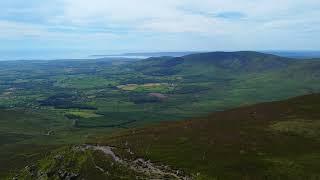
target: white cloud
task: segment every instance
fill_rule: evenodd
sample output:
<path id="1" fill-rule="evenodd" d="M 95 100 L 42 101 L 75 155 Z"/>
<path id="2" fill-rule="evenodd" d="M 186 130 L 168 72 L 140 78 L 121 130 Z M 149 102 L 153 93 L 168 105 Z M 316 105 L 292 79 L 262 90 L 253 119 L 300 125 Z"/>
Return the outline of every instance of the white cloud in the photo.
<path id="1" fill-rule="evenodd" d="M 248 24 L 259 26 L 265 23 L 280 22 L 286 22 L 283 24 L 285 28 L 288 20 L 293 22 L 297 19 L 303 20 L 307 18 L 315 19 L 320 16 L 320 12 L 313 14 L 307 12 L 315 12 L 311 10 L 318 6 L 320 9 L 320 1 L 316 0 L 301 1 L 299 0 L 258 0 L 256 1 L 242 0 L 235 1 L 231 0 L 203 0 L 199 1 L 191 0 L 160 0 L 120 0 L 116 1 L 110 0 L 64 0 L 64 5 L 63 15 L 60 20 L 77 24 L 85 25 L 89 25 L 93 23 L 100 23 L 100 25 L 109 26 L 123 24 L 123 26 L 133 29 L 160 32 L 171 32 L 175 33 L 180 32 L 195 32 L 216 35 L 223 32 L 228 33 L 245 32 Z M 218 19 L 214 17 L 207 16 L 204 14 L 215 14 L 222 12 L 240 12 L 247 16 L 245 21 L 229 22 L 223 19 Z M 190 12 L 184 9 L 190 9 Z M 198 11 L 199 14 L 193 13 Z"/>
<path id="2" fill-rule="evenodd" d="M 124 47 L 133 40 L 145 42 L 148 37 L 161 35 L 162 38 L 167 38 L 171 42 L 172 35 L 178 36 L 177 40 L 186 39 L 191 42 L 199 37 L 207 37 L 211 43 L 218 38 L 221 45 L 225 38 L 225 47 L 234 46 L 240 47 L 242 45 L 247 48 L 258 47 L 266 47 L 262 44 L 269 45 L 280 38 L 285 46 L 289 40 L 294 44 L 296 38 L 300 44 L 305 36 L 306 43 L 314 44 L 319 41 L 320 34 L 319 30 L 320 4 L 319 0 L 236 0 L 152 0 L 38 0 L 32 0 L 29 6 L 24 3 L 15 3 L 11 6 L 10 0 L 3 0 L 0 4 L 0 18 L 0 39 L 11 39 L 27 38 L 69 41 L 97 41 L 110 40 L 111 44 L 114 39 L 121 39 Z M 242 14 L 242 18 L 231 20 L 233 17 L 217 17 L 218 14 L 229 13 Z M 30 15 L 29 19 L 38 18 L 35 22 L 27 20 Z M 10 19 L 9 15 L 16 16 Z M 306 33 L 312 33 L 307 37 Z M 313 35 L 313 39 L 308 38 Z"/>
<path id="3" fill-rule="evenodd" d="M 56 31 L 52 31 L 49 29 L 53 28 L 57 28 L 57 27 L 29 24 L 25 23 L 21 23 L 6 21 L 1 21 L 0 19 L 0 38 L 3 39 L 13 39 L 17 40 L 25 38 L 44 40 L 42 39 L 49 40 L 70 40 L 74 41 L 81 40 L 79 41 L 88 40 L 102 40 L 113 39 L 118 37 L 117 35 L 110 33 L 97 32 L 95 33 L 88 33 L 76 32 L 74 31 L 69 33 Z"/>

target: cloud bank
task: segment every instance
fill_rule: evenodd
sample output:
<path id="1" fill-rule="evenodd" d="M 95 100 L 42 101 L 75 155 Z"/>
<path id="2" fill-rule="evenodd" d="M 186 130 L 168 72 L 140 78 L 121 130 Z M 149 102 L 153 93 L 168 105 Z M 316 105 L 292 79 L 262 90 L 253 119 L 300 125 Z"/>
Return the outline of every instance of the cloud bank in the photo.
<path id="1" fill-rule="evenodd" d="M 22 48 L 26 45 L 36 48 L 40 45 L 47 44 L 48 48 L 54 46 L 61 48 L 90 48 L 116 50 L 131 50 L 150 51 L 165 50 L 239 50 L 284 49 L 289 50 L 302 49 L 319 50 L 320 44 L 320 10 L 320 1 L 316 0 L 281 0 L 239 0 L 235 1 L 227 0 L 160 0 L 119 0 L 115 1 L 107 0 L 33 0 L 26 1 L 18 0 L 1 0 L 0 5 L 0 47 L 7 48 L 6 43 L 11 42 L 10 48 Z"/>

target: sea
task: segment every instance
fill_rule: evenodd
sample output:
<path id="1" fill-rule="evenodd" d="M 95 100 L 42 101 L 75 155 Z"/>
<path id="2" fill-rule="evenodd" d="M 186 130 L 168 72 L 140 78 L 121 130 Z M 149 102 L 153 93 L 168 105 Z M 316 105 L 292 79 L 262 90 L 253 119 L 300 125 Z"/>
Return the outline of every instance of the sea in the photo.
<path id="1" fill-rule="evenodd" d="M 188 52 L 179 52 L 157 53 L 153 52 L 153 53 L 148 52 L 146 53 L 132 53 L 112 51 L 100 50 L 89 50 L 91 51 L 83 50 L 0 50 L 0 61 L 17 60 L 46 60 L 69 59 L 87 59 L 110 58 L 135 58 L 142 59 L 147 58 L 153 56 L 171 56 L 174 54 L 188 54 Z M 259 51 L 262 52 L 292 58 L 303 59 L 320 58 L 320 51 Z"/>

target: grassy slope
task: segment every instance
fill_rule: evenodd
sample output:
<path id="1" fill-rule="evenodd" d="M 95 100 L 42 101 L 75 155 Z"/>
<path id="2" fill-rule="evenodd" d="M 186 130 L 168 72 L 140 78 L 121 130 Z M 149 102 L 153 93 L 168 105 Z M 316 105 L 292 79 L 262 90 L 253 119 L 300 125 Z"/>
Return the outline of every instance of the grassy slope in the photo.
<path id="1" fill-rule="evenodd" d="M 214 113 L 205 118 L 172 123 L 166 123 L 141 129 L 133 130 L 115 135 L 111 138 L 105 139 L 94 139 L 102 144 L 111 144 L 120 148 L 119 153 L 123 156 L 131 157 L 125 151 L 129 148 L 136 153 L 135 157 L 144 157 L 155 162 L 167 164 L 184 170 L 192 174 L 198 174 L 199 179 L 219 178 L 226 179 L 237 179 L 246 177 L 249 179 L 261 179 L 267 177 L 272 179 L 276 178 L 287 179 L 300 179 L 320 177 L 320 154 L 318 150 L 320 147 L 319 123 L 320 119 L 320 93 L 315 95 L 303 96 L 285 101 L 266 103 L 220 112 Z"/>
<path id="2" fill-rule="evenodd" d="M 265 103 L 214 113 L 206 117 L 178 122 L 169 122 L 142 128 L 120 132 L 107 137 L 101 135 L 91 139 L 88 143 L 103 145 L 111 145 L 116 147 L 115 151 L 121 158 L 133 160 L 142 157 L 156 163 L 168 165 L 174 169 L 179 169 L 191 175 L 196 179 L 281 179 L 301 179 L 316 178 L 320 176 L 320 154 L 318 150 L 320 146 L 320 115 L 319 111 L 320 93 L 282 101 Z M 46 175 L 52 174 L 52 179 L 63 172 L 70 174 L 76 174 L 81 178 L 85 178 L 134 179 L 137 174 L 126 167 L 117 165 L 108 157 L 96 151 L 78 151 L 79 146 L 62 148 L 43 159 L 35 166 L 30 166 L 36 162 L 30 162 L 28 168 L 21 171 L 18 178 L 25 179 L 31 179 L 32 172 L 42 172 Z M 111 173 L 101 173 L 96 165 L 105 169 Z M 128 153 L 128 149 L 134 152 L 134 155 Z"/>
<path id="3" fill-rule="evenodd" d="M 108 179 L 112 180 L 127 179 L 133 179 L 140 174 L 133 171 L 125 167 L 114 162 L 112 158 L 103 154 L 102 152 L 98 151 L 86 150 L 76 146 L 74 147 L 69 146 L 60 148 L 48 155 L 43 159 L 36 164 L 28 166 L 21 171 L 18 176 L 14 176 L 18 179 L 30 180 L 37 179 L 48 179 L 52 180 L 59 179 Z M 100 171 L 103 169 L 107 171 L 104 172 Z"/>
<path id="4" fill-rule="evenodd" d="M 35 110 L 31 112 L 27 110 L 18 109 L 14 110 L 0 110 L 0 179 L 8 175 L 16 172 L 27 165 L 33 163 L 42 158 L 51 151 L 62 146 L 74 144 L 79 144 L 84 143 L 86 138 L 91 135 L 110 133 L 110 129 L 85 130 L 74 128 L 72 126 L 72 121 L 67 119 L 59 113 L 54 113 L 43 110 Z"/>
<path id="5" fill-rule="evenodd" d="M 59 133 L 64 130 L 70 123 L 64 119 L 59 120 L 59 116 L 56 120 L 54 114 L 50 117 L 46 116 L 45 113 L 33 113 L 20 110 L 0 110 L 1 117 L 0 126 L 0 157 L 1 161 L 0 166 L 0 178 L 23 167 L 27 164 L 32 163 L 33 161 L 43 157 L 45 151 L 52 150 L 56 146 L 49 144 L 57 141 L 51 137 L 45 135 L 48 131 L 52 130 L 56 133 Z"/>

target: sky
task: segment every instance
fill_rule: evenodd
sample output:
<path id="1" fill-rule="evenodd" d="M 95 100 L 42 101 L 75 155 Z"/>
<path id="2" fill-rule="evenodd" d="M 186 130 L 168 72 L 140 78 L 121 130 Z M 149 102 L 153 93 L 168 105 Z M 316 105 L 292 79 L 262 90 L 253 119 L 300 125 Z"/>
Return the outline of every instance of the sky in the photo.
<path id="1" fill-rule="evenodd" d="M 315 0 L 0 0 L 0 51 L 43 51 L 64 50 L 120 52 L 181 51 L 212 51 L 223 50 L 227 51 L 240 50 L 320 50 L 320 0 Z"/>

